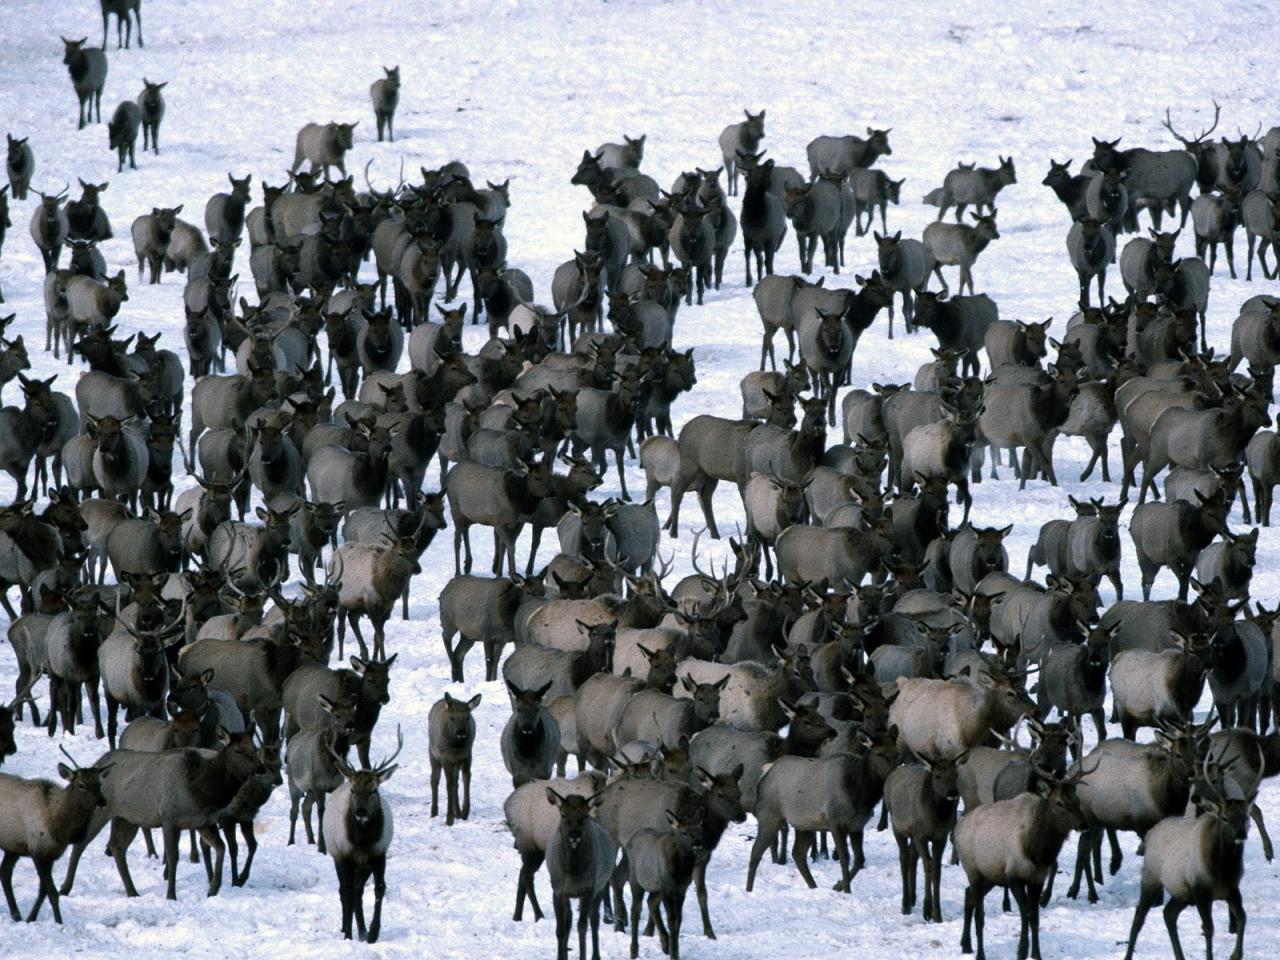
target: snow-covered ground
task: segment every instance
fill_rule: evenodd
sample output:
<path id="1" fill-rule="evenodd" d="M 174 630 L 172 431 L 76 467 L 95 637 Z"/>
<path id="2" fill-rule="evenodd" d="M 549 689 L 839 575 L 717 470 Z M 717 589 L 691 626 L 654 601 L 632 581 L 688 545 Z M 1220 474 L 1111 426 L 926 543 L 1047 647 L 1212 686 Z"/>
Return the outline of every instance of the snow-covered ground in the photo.
<path id="1" fill-rule="evenodd" d="M 127 267 L 132 287 L 120 321 L 124 332 L 164 330 L 164 346 L 182 349 L 181 280 L 136 286 L 128 224 L 151 207 L 183 203 L 186 216 L 201 226 L 204 202 L 232 173 L 282 183 L 302 123 L 360 120 L 349 164 L 382 187 L 453 158 L 465 160 L 478 180 L 511 178 L 510 262 L 531 274 L 540 300 L 549 300 L 549 274 L 583 241 L 580 212 L 590 197 L 568 183 L 583 148 L 647 132 L 644 168 L 666 186 L 682 168 L 718 166 L 717 134 L 745 108 L 766 108 L 769 156 L 804 169 L 804 146 L 814 135 L 892 126 L 888 172 L 908 180 L 889 227 L 916 237 L 935 212 L 918 201 L 960 159 L 994 165 L 997 153 L 1016 157 L 1020 181 L 1000 195 L 1000 237 L 977 262 L 976 285 L 999 301 L 1002 317 L 1066 321 L 1078 290 L 1065 255 L 1066 213 L 1041 181 L 1050 159 L 1084 161 L 1093 135 L 1170 146 L 1158 120 L 1171 104 L 1177 127 L 1203 127 L 1214 96 L 1224 105 L 1221 134 L 1277 123 L 1272 89 L 1280 60 L 1273 8 L 1266 3 L 1056 5 L 1029 2 L 869 3 L 596 2 L 484 0 L 430 4 L 157 0 L 144 4 L 146 48 L 110 52 L 104 116 L 149 80 L 169 82 L 160 156 L 138 154 L 139 171 L 116 175 L 104 124 L 77 132 L 59 35 L 100 39 L 96 4 L 9 0 L 0 10 L 0 128 L 32 139 L 38 189 L 53 193 L 77 179 L 111 182 L 104 199 L 117 236 L 102 247 L 111 268 Z M 374 755 L 391 749 L 397 723 L 407 735 L 400 770 L 387 787 L 397 817 L 382 941 L 372 948 L 340 945 L 337 887 L 328 858 L 307 847 L 286 848 L 288 800 L 281 790 L 258 823 L 260 846 L 251 885 L 206 901 L 202 868 L 181 865 L 178 904 L 165 902 L 159 864 L 132 851 L 140 899 L 126 901 L 109 858 L 87 856 L 63 925 L 0 926 L 0 956 L 170 957 L 283 956 L 546 957 L 554 948 L 553 924 L 510 921 L 518 861 L 501 815 L 509 784 L 497 748 L 508 710 L 501 685 L 476 683 L 480 654 L 472 654 L 467 692 L 482 692 L 472 819 L 451 829 L 429 818 L 425 717 L 448 684 L 435 598 L 452 573 L 450 530 L 433 545 L 414 584 L 410 621 L 390 624 L 387 646 L 400 654 Z M 817 864 L 819 890 L 808 891 L 793 869 L 766 865 L 751 896 L 742 891 L 753 824 L 730 830 L 709 870 L 718 942 L 703 940 L 690 903 L 684 948 L 690 958 L 834 957 L 858 948 L 889 957 L 957 955 L 964 878 L 956 867 L 944 868 L 942 928 L 899 916 L 897 852 L 888 834 L 868 835 L 868 864 L 848 896 L 831 892 L 835 864 Z M 734 250 L 724 289 L 677 319 L 675 346 L 695 348 L 699 385 L 676 410 L 677 426 L 697 412 L 737 415 L 739 377 L 757 363 L 760 325 Z M 1061 442 L 1056 456 L 1062 489 L 986 482 L 975 489 L 975 519 L 987 525 L 1017 524 L 1010 542 L 1011 568 L 1020 572 L 1040 522 L 1064 512 L 1067 494 L 1114 497 L 1116 488 L 1076 480 L 1088 456 L 1084 442 Z M 1127 934 L 1137 890 L 1138 860 L 1131 856 L 1095 906 L 1055 899 L 1041 923 L 1045 957 L 1112 957 Z M 44 354 L 40 258 L 26 231 L 34 202 L 11 204 L 13 225 L 0 262 L 0 280 L 38 376 L 60 375 L 56 386 L 69 394 L 79 373 Z M 1244 885 L 1250 955 L 1269 956 L 1280 946 L 1280 875 L 1251 842 Z M 887 341 L 881 324 L 863 338 L 854 360 L 855 382 L 907 380 L 927 357 L 932 338 Z M 404 80 L 395 144 L 376 144 L 367 85 L 397 63 Z M 1238 304 L 1273 284 L 1234 282 L 1215 276 L 1209 311 L 1211 342 L 1224 346 Z M 58 758 L 56 743 L 25 726 L 5 772 L 50 776 Z M 1253 593 L 1270 606 L 1280 599 L 1276 536 L 1267 530 L 1262 537 Z M 1016 922 L 991 910 L 987 930 L 992 957 L 1014 955 Z M 1138 955 L 1166 957 L 1167 940 L 1157 915 L 1147 923 Z M 850 237 L 848 277 L 873 266 L 874 244 Z M 729 530 L 742 513 L 731 487 L 721 489 L 716 515 Z M 701 520 L 689 501 L 676 570 L 686 572 L 689 530 Z M 82 734 L 65 744 L 86 763 L 103 748 Z M 1191 910 L 1181 926 L 1193 956 L 1203 945 Z M 36 880 L 27 864 L 17 874 L 20 899 L 29 904 Z M 1280 823 L 1280 789 L 1268 784 L 1260 803 Z M 626 939 L 604 932 L 602 955 L 622 956 Z M 779 270 L 797 270 L 791 237 L 780 253 Z M 1126 541 L 1125 580 L 1136 593 L 1139 577 Z M 0 679 L 14 676 L 11 651 L 0 644 Z M 487 536 L 478 536 L 480 570 L 487 561 Z M 1156 592 L 1168 597 L 1174 581 L 1165 573 Z M 632 463 L 628 483 L 639 490 L 643 479 Z M 1221 907 L 1218 950 L 1228 949 Z M 6 476 L 0 501 L 14 493 Z"/>

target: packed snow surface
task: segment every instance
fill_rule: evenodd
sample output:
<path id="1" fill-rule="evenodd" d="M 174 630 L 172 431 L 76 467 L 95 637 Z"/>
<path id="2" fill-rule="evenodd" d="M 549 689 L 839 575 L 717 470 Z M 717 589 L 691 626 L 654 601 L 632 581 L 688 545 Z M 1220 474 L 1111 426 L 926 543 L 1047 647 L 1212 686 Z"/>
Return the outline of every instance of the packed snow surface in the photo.
<path id="1" fill-rule="evenodd" d="M 59 35 L 100 41 L 97 4 L 10 0 L 0 10 L 0 128 L 30 139 L 36 158 L 35 188 L 52 193 L 79 179 L 111 182 L 104 199 L 116 236 L 102 247 L 111 270 L 127 268 L 131 296 L 120 317 L 123 332 L 163 330 L 162 346 L 182 350 L 182 279 L 169 274 L 159 287 L 136 284 L 128 224 L 151 207 L 184 204 L 184 216 L 201 226 L 204 201 L 234 174 L 281 184 L 303 123 L 360 120 L 348 169 L 365 167 L 380 190 L 457 157 L 479 181 L 511 179 L 510 262 L 533 276 L 539 301 L 550 302 L 550 272 L 582 245 L 581 213 L 590 196 L 568 182 L 583 149 L 647 132 L 644 169 L 666 187 L 683 168 L 719 166 L 718 133 L 747 109 L 767 109 L 766 149 L 778 162 L 806 169 L 804 145 L 815 136 L 891 126 L 893 154 L 880 165 L 907 182 L 889 228 L 916 237 L 936 212 L 919 201 L 959 159 L 994 166 L 998 153 L 1015 157 L 1020 181 L 1000 194 L 1000 237 L 979 259 L 974 276 L 1007 318 L 1055 318 L 1059 336 L 1078 293 L 1065 253 L 1066 212 L 1041 181 L 1050 158 L 1084 163 L 1094 134 L 1132 145 L 1175 146 L 1158 121 L 1170 105 L 1178 128 L 1206 126 L 1214 97 L 1224 106 L 1219 135 L 1273 126 L 1280 44 L 1270 3 L 1171 4 L 895 3 L 565 2 L 268 2 L 153 0 L 143 5 L 146 48 L 116 51 L 113 24 L 103 117 L 150 81 L 168 81 L 160 156 L 138 153 L 138 170 L 117 175 L 104 124 L 79 131 Z M 471 820 L 451 828 L 429 815 L 426 712 L 449 686 L 435 599 L 452 574 L 451 529 L 437 538 L 414 582 L 409 621 L 389 624 L 388 649 L 399 654 L 373 755 L 390 752 L 398 724 L 406 734 L 400 769 L 385 788 L 396 812 L 381 943 L 343 946 L 332 863 L 308 846 L 287 847 L 288 792 L 280 789 L 258 823 L 260 846 L 250 885 L 206 900 L 203 868 L 182 862 L 177 903 L 166 902 L 160 867 L 135 843 L 130 860 L 141 897 L 126 901 L 101 837 L 83 863 L 75 894 L 63 902 L 66 924 L 0 925 L 0 957 L 175 957 L 547 957 L 554 949 L 553 922 L 510 921 L 518 863 L 501 811 L 510 786 L 497 746 L 509 707 L 501 684 L 480 684 L 481 654 L 472 653 L 466 693 L 482 692 Z M 835 862 L 817 863 L 818 890 L 808 891 L 792 866 L 763 865 L 754 894 L 742 891 L 754 822 L 730 829 L 708 871 L 718 941 L 703 940 L 690 896 L 683 948 L 689 958 L 924 956 L 958 955 L 964 879 L 958 867 L 943 868 L 943 926 L 900 915 L 897 851 L 889 834 L 868 833 L 868 863 L 848 895 L 833 892 Z M 722 290 L 677 317 L 675 346 L 695 348 L 699 386 L 676 407 L 676 427 L 697 413 L 739 415 L 738 379 L 757 364 L 760 326 L 735 246 Z M 1067 495 L 1116 497 L 1116 486 L 1076 482 L 1089 453 L 1082 440 L 1057 444 L 1058 489 L 1037 481 L 1021 494 L 1010 477 L 975 487 L 974 520 L 984 525 L 1014 524 L 1009 567 L 1020 573 L 1040 523 L 1065 512 Z M 1056 897 L 1041 921 L 1045 957 L 1116 957 L 1129 930 L 1140 867 L 1129 835 L 1124 866 L 1093 906 Z M 59 375 L 57 387 L 70 394 L 79 372 L 43 353 L 42 261 L 26 230 L 35 200 L 14 204 L 0 275 L 15 327 L 33 351 L 33 376 Z M 1244 883 L 1249 956 L 1280 951 L 1280 876 L 1251 839 Z M 930 336 L 887 341 L 883 321 L 862 338 L 853 362 L 855 384 L 909 380 L 935 344 Z M 61 742 L 86 764 L 105 747 L 82 733 L 56 742 L 25 725 L 5 773 L 52 776 Z M 1224 348 L 1240 302 L 1275 285 L 1228 280 L 1220 267 L 1209 302 L 1210 342 Z M 396 63 L 404 76 L 394 144 L 376 144 L 367 87 Z M 1263 531 L 1253 595 L 1270 606 L 1278 600 L 1277 535 Z M 1015 955 L 1017 918 L 1002 914 L 990 897 L 986 943 L 993 958 Z M 852 236 L 843 284 L 874 267 L 875 244 Z M 1141 957 L 1167 957 L 1168 938 L 1154 913 L 1137 948 Z M 722 530 L 742 519 L 733 486 L 722 483 L 715 505 Z M 690 533 L 702 520 L 691 498 L 677 549 L 676 573 L 687 573 Z M 28 861 L 15 876 L 21 903 L 29 905 L 36 882 Z M 1203 948 L 1194 910 L 1180 925 L 1192 956 Z M 1266 785 L 1260 805 L 1280 824 L 1280 787 Z M 604 930 L 602 956 L 622 957 L 628 940 Z M 1136 595 L 1140 578 L 1125 534 L 1125 581 Z M 779 271 L 799 269 L 791 236 L 779 251 Z M 0 644 L 0 678 L 15 675 L 10 648 Z M 479 531 L 477 570 L 487 569 L 489 536 Z M 1219 905 L 1217 949 L 1229 950 L 1224 909 Z M 1170 597 L 1175 581 L 1165 571 L 1155 595 Z M 236 266 L 250 297 L 247 249 Z M 480 328 L 467 328 L 466 348 L 479 348 Z M 628 485 L 642 490 L 643 478 L 632 462 Z M 545 870 L 538 879 L 547 910 L 551 897 Z M 659 956 L 657 940 L 644 941 L 642 955 Z M 3 399 L 21 403 L 15 382 Z M 1188 228 L 1178 253 L 1192 253 Z M 613 474 L 599 495 L 617 492 Z M 0 501 L 14 495 L 6 476 Z"/>

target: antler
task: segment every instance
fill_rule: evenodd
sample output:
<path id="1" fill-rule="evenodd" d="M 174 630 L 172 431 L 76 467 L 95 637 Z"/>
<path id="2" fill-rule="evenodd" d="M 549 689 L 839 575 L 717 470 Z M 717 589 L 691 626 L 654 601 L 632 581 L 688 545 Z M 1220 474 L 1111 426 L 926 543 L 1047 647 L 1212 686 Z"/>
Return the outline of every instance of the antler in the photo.
<path id="1" fill-rule="evenodd" d="M 140 631 L 131 626 L 125 619 L 118 618 L 117 622 L 124 626 L 125 630 L 134 638 L 141 641 L 153 640 L 157 641 L 176 630 L 179 626 L 185 624 L 186 610 L 186 605 L 184 601 L 176 618 L 168 624 L 154 630 L 146 631 Z"/>
<path id="2" fill-rule="evenodd" d="M 66 749 L 64 745 L 60 745 L 59 748 L 60 751 L 70 762 L 75 770 L 81 769 L 78 763 Z"/>
<path id="3" fill-rule="evenodd" d="M 697 574 L 705 579 L 714 580 L 714 576 L 708 574 L 699 567 L 698 560 L 698 544 L 701 534 L 707 531 L 704 527 L 695 532 L 694 540 L 692 546 L 692 552 L 691 561 L 694 569 Z"/>
<path id="4" fill-rule="evenodd" d="M 342 580 L 342 574 L 344 566 L 344 561 L 340 553 L 335 553 L 333 560 L 325 572 L 325 587 L 340 587 Z"/>
<path id="5" fill-rule="evenodd" d="M 1221 108 L 1215 98 L 1212 102 L 1215 109 L 1213 123 L 1193 140 L 1189 140 L 1176 132 L 1171 123 L 1170 109 L 1166 107 L 1166 116 L 1161 126 L 1166 127 L 1173 136 L 1189 148 L 1193 144 L 1199 144 L 1215 130 L 1219 121 Z"/>
<path id="6" fill-rule="evenodd" d="M 657 587 L 661 588 L 661 581 L 665 579 L 671 572 L 674 566 L 674 550 L 667 558 L 663 558 L 658 554 L 659 567 L 656 572 L 651 569 L 650 573 Z"/>
<path id="7" fill-rule="evenodd" d="M 397 747 L 394 753 L 389 757 L 380 762 L 372 771 L 377 774 L 381 774 L 387 771 L 401 752 L 404 743 L 402 730 L 399 724 L 397 726 Z"/>

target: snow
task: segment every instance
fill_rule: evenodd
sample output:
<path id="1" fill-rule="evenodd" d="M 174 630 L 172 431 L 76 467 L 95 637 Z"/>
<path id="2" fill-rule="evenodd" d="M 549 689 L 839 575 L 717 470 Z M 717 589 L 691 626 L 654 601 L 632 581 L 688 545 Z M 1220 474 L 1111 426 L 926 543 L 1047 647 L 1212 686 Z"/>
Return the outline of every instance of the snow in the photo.
<path id="1" fill-rule="evenodd" d="M 1056 318 L 1059 335 L 1078 291 L 1065 255 L 1065 211 L 1041 181 L 1050 157 L 1084 162 L 1093 135 L 1144 145 L 1173 145 L 1158 121 L 1170 104 L 1178 126 L 1203 127 L 1214 96 L 1225 106 L 1222 133 L 1275 124 L 1270 84 L 1280 60 L 1270 5 L 1246 2 L 1054 6 L 1030 2 L 866 3 L 593 2 L 488 0 L 417 5 L 380 0 L 352 3 L 151 2 L 144 4 L 146 48 L 109 52 L 105 115 L 148 80 L 169 82 L 160 156 L 138 154 L 139 171 L 116 175 L 103 124 L 77 131 L 59 36 L 100 38 L 95 5 L 9 0 L 0 14 L 0 127 L 30 139 L 36 158 L 35 187 L 50 193 L 77 179 L 111 182 L 104 199 L 117 237 L 102 247 L 111 269 L 126 268 L 132 286 L 121 329 L 166 332 L 162 345 L 181 350 L 181 280 L 170 276 L 158 287 L 136 285 L 128 224 L 151 207 L 183 203 L 185 218 L 203 227 L 203 202 L 233 173 L 280 184 L 304 122 L 359 119 L 349 169 L 365 167 L 379 188 L 451 159 L 464 159 L 478 180 L 511 178 L 510 262 L 529 272 L 544 302 L 552 270 L 580 245 L 586 192 L 568 183 L 583 148 L 648 132 L 644 169 L 666 186 L 682 168 L 719 166 L 716 136 L 746 108 L 767 108 L 768 155 L 804 170 L 804 146 L 814 135 L 892 126 L 889 174 L 909 177 L 889 227 L 916 237 L 935 212 L 918 201 L 958 159 L 994 165 L 997 153 L 1016 157 L 1020 182 L 1000 195 L 1000 232 L 974 269 L 978 288 L 996 298 L 1004 318 Z M 414 584 L 410 622 L 389 624 L 388 648 L 400 654 L 374 752 L 390 751 L 397 723 L 407 736 L 400 770 L 386 788 L 397 817 L 380 944 L 342 946 L 336 882 L 328 859 L 305 847 L 286 848 L 288 799 L 281 789 L 258 824 L 260 846 L 250 886 L 206 901 L 202 868 L 181 864 L 178 903 L 165 902 L 159 864 L 131 853 L 140 899 L 127 902 L 98 840 L 64 909 L 66 926 L 0 927 L 0 955 L 105 957 L 326 956 L 546 957 L 553 948 L 553 923 L 510 922 L 518 860 L 501 817 L 509 782 L 497 750 L 507 699 L 501 685 L 477 683 L 481 656 L 472 654 L 466 693 L 482 692 L 472 819 L 450 829 L 428 815 L 426 716 L 448 684 L 435 598 L 452 573 L 449 530 L 433 545 Z M 956 867 L 944 868 L 942 928 L 899 916 L 897 853 L 889 834 L 868 834 L 866 867 L 848 896 L 831 892 L 835 863 L 817 863 L 818 891 L 807 891 L 792 867 L 764 866 L 753 895 L 742 890 L 753 823 L 730 829 L 710 867 L 711 907 L 720 940 L 704 941 L 690 898 L 683 946 L 689 957 L 835 957 L 856 945 L 901 957 L 957 955 L 964 879 Z M 729 256 L 725 288 L 677 319 L 676 347 L 695 347 L 699 384 L 676 408 L 676 427 L 696 413 L 738 414 L 737 380 L 757 362 L 760 325 L 742 280 L 740 246 Z M 1082 440 L 1058 443 L 1059 490 L 1038 482 L 1019 494 L 1009 478 L 975 487 L 975 519 L 987 525 L 1017 524 L 1009 545 L 1012 570 L 1020 573 L 1040 523 L 1064 511 L 1067 495 L 1115 497 L 1114 487 L 1076 481 L 1089 453 Z M 1042 916 L 1045 957 L 1111 957 L 1126 936 L 1136 898 L 1138 865 L 1129 836 L 1125 866 L 1093 907 L 1058 896 Z M 40 375 L 69 394 L 78 375 L 42 352 L 41 260 L 25 229 L 35 201 L 11 204 L 12 227 L 0 263 L 0 282 Z M 1264 955 L 1280 946 L 1280 876 L 1251 840 L 1244 883 L 1250 953 Z M 886 340 L 882 323 L 863 338 L 854 359 L 855 382 L 906 381 L 927 357 L 932 338 Z M 5 773 L 51 775 L 60 741 L 86 763 L 103 748 L 83 735 L 55 742 L 24 725 Z M 404 75 L 396 143 L 375 144 L 367 86 L 395 63 Z M 1209 309 L 1211 342 L 1224 346 L 1238 304 L 1272 285 L 1229 281 L 1215 276 Z M 1276 535 L 1265 530 L 1253 594 L 1271 606 L 1280 592 Z M 987 934 L 992 957 L 1013 955 L 1017 925 L 991 901 Z M 874 244 L 851 236 L 845 282 L 874 263 Z M 1153 919 L 1139 942 L 1139 957 L 1167 956 L 1165 933 Z M 742 519 L 737 497 L 723 484 L 715 503 L 722 529 Z M 687 571 L 689 531 L 702 521 L 688 500 L 676 571 Z M 1273 823 L 1280 822 L 1280 789 L 1268 783 L 1260 801 Z M 27 863 L 17 871 L 19 899 L 29 904 L 35 876 Z M 602 955 L 621 957 L 627 941 L 604 930 Z M 1124 579 L 1136 593 L 1139 577 L 1126 536 Z M 1194 954 L 1201 948 L 1196 922 L 1184 915 L 1182 932 Z M 798 268 L 790 235 L 778 258 L 783 273 Z M 12 652 L 0 649 L 0 676 L 13 677 Z M 487 535 L 480 534 L 477 568 L 488 561 Z M 1156 596 L 1169 596 L 1174 581 L 1166 571 Z M 1221 906 L 1217 948 L 1228 947 Z M 638 490 L 643 478 L 633 462 L 627 479 Z M 248 253 L 242 250 L 238 270 L 248 285 Z M 539 879 L 544 905 L 551 904 L 545 871 Z M 469 327 L 466 346 L 478 348 L 481 334 Z"/>

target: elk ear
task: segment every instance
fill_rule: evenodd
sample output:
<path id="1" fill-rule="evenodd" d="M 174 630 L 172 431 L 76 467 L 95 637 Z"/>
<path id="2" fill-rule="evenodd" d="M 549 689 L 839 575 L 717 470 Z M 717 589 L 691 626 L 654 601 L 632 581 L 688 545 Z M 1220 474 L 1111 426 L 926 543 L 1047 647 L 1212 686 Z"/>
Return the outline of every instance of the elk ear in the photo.
<path id="1" fill-rule="evenodd" d="M 723 691 L 727 686 L 731 675 L 727 674 L 714 684 L 715 689 L 718 691 Z"/>
<path id="2" fill-rule="evenodd" d="M 482 694 L 478 693 L 467 702 L 467 706 L 469 710 L 474 710 L 480 703 L 482 698 Z"/>
<path id="3" fill-rule="evenodd" d="M 214 669 L 207 669 L 201 673 L 199 678 L 202 685 L 207 686 L 211 683 L 214 677 Z"/>
<path id="4" fill-rule="evenodd" d="M 559 808 L 564 801 L 564 798 L 551 787 L 547 787 L 546 793 L 547 799 L 553 806 Z"/>
<path id="5" fill-rule="evenodd" d="M 687 673 L 681 677 L 681 686 L 686 690 L 692 693 L 697 689 L 697 683 Z"/>
<path id="6" fill-rule="evenodd" d="M 74 775 L 74 770 L 65 764 L 60 762 L 57 766 L 57 770 L 60 777 L 67 781 L 71 781 Z"/>
<path id="7" fill-rule="evenodd" d="M 216 737 L 221 744 L 226 745 L 231 742 L 231 734 L 222 725 L 218 725 L 216 732 Z"/>

